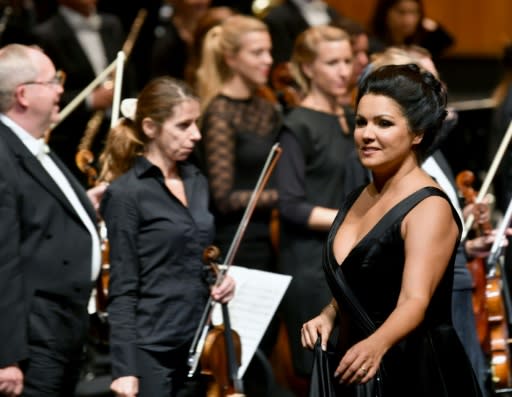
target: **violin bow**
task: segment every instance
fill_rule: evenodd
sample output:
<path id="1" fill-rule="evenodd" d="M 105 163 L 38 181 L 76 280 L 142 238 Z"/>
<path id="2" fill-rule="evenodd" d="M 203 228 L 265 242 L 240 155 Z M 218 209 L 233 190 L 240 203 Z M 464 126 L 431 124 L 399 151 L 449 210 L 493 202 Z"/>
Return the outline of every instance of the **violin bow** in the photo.
<path id="1" fill-rule="evenodd" d="M 250 219 L 260 197 L 277 163 L 282 151 L 278 143 L 275 143 L 271 149 L 256 184 L 237 230 L 225 258 L 224 264 L 220 266 L 215 285 L 219 285 L 222 281 L 233 262 L 235 256 Z M 214 299 L 210 296 L 203 312 L 191 346 L 189 350 L 189 356 L 187 361 L 190 368 L 188 375 L 189 378 L 193 376 L 196 371 L 210 325 L 211 316 L 211 312 L 215 304 Z"/>
<path id="2" fill-rule="evenodd" d="M 120 52 L 124 55 L 122 59 L 118 52 L 117 58 L 109 65 L 70 102 L 60 111 L 58 121 L 52 125 L 45 135 L 45 140 L 48 144 L 50 136 L 52 130 L 57 126 L 72 112 L 101 84 L 110 77 L 115 69 L 117 74 L 121 74 L 118 82 L 122 81 L 122 71 L 119 69 L 123 69 L 125 60 L 129 57 L 141 28 L 147 16 L 147 10 L 143 8 L 139 10 L 127 37 Z M 113 119 L 119 116 L 113 112 Z M 116 76 L 115 81 L 117 86 L 118 79 Z"/>
<path id="3" fill-rule="evenodd" d="M 46 141 L 48 142 L 50 134 L 50 131 L 54 129 L 58 125 L 83 101 L 84 101 L 87 96 L 110 75 L 117 65 L 117 58 L 108 66 L 87 86 L 70 102 L 61 110 L 58 116 L 58 121 L 52 125 L 46 135 Z"/>
<path id="4" fill-rule="evenodd" d="M 113 97 L 112 108 L 112 112 L 110 128 L 113 128 L 116 124 L 119 118 L 119 111 L 121 98 L 122 84 L 124 68 L 126 57 L 125 52 L 119 51 L 117 54 L 117 64 L 115 77 Z"/>
<path id="5" fill-rule="evenodd" d="M 481 203 L 487 193 L 491 183 L 496 173 L 500 163 L 503 157 L 512 137 L 512 121 L 511 121 L 497 151 L 495 156 L 488 171 L 477 196 L 475 200 L 475 204 Z M 474 223 L 474 216 L 471 212 L 466 220 L 461 238 L 461 242 L 465 240 L 469 231 Z"/>

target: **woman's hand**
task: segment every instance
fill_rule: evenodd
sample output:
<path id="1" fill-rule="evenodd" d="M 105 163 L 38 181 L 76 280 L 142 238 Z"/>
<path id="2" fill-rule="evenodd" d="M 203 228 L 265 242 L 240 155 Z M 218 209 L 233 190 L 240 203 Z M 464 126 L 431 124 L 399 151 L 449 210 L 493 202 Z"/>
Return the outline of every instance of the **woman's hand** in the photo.
<path id="1" fill-rule="evenodd" d="M 117 397 L 135 397 L 138 393 L 139 385 L 139 381 L 137 377 L 133 376 L 125 376 L 115 379 L 111 384 L 110 389 L 114 392 Z"/>
<path id="2" fill-rule="evenodd" d="M 477 237 L 473 239 L 466 241 L 464 247 L 467 255 L 472 258 L 486 258 L 489 254 L 496 237 L 496 230 L 493 230 L 490 234 L 482 236 Z M 508 238 L 503 238 L 501 242 L 501 247 L 505 247 L 508 246 Z M 507 228 L 505 232 L 506 236 L 512 236 L 512 228 Z"/>
<path id="3" fill-rule="evenodd" d="M 463 210 L 463 215 L 464 219 L 468 218 L 471 213 L 474 218 L 473 228 L 478 228 L 478 227 L 487 223 L 490 221 L 490 209 L 487 197 L 483 202 L 479 203 L 474 203 L 466 205 Z"/>
<path id="4" fill-rule="evenodd" d="M 108 183 L 104 182 L 103 182 L 88 190 L 87 189 L 87 194 L 93 206 L 97 213 L 98 218 L 99 216 L 98 212 L 101 201 L 106 190 L 108 186 Z"/>
<path id="5" fill-rule="evenodd" d="M 219 286 L 213 286 L 211 290 L 211 295 L 213 299 L 222 303 L 227 303 L 233 298 L 235 290 L 235 283 L 234 279 L 230 276 L 226 274 Z"/>
<path id="6" fill-rule="evenodd" d="M 15 364 L 4 368 L 0 368 L 0 395 L 5 396 L 11 397 L 18 396 L 22 393 L 23 389 L 23 384 L 24 378 L 23 373 L 16 363 Z"/>
<path id="7" fill-rule="evenodd" d="M 335 377 L 340 377 L 340 383 L 352 384 L 353 383 L 365 383 L 375 376 L 376 373 L 385 352 L 384 348 L 370 337 L 361 341 L 353 346 L 346 352 L 335 371 Z"/>
<path id="8" fill-rule="evenodd" d="M 322 349 L 326 351 L 328 338 L 332 332 L 337 313 L 335 306 L 332 304 L 327 305 L 319 315 L 304 324 L 301 329 L 301 343 L 304 348 L 313 349 L 319 335 L 321 339 Z"/>

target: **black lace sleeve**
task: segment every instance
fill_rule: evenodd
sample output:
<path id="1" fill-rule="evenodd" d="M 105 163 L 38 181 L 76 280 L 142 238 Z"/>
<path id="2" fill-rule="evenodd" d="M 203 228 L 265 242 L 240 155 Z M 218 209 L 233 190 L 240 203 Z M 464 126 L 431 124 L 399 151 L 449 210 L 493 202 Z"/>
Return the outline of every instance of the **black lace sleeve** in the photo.
<path id="1" fill-rule="evenodd" d="M 225 213 L 237 211 L 246 207 L 252 194 L 252 190 L 256 182 L 267 155 L 275 139 L 273 135 L 277 129 L 278 117 L 276 111 L 270 103 L 267 104 L 258 98 L 242 101 L 232 100 L 226 97 L 220 96 L 214 98 L 206 110 L 202 122 L 202 128 L 205 166 L 209 181 L 212 198 L 216 207 L 220 212 Z M 260 208 L 269 208 L 277 205 L 277 189 L 267 188 L 262 193 L 257 205 Z"/>

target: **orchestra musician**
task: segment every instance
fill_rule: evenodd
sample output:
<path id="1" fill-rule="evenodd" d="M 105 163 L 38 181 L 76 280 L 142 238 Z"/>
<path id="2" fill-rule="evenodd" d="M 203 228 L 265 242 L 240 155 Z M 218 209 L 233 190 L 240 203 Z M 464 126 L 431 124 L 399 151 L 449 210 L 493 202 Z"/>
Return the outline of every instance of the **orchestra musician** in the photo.
<path id="1" fill-rule="evenodd" d="M 88 327 L 87 305 L 93 283 L 99 271 L 100 249 L 95 210 L 106 185 L 100 185 L 90 190 L 88 195 L 57 156 L 45 145 L 43 137 L 50 125 L 58 120 L 59 98 L 63 92 L 62 81 L 50 59 L 37 49 L 15 44 L 0 49 L 0 212 L 2 219 L 0 226 L 0 288 L 2 292 L 0 339 L 0 393 L 9 396 L 72 396 L 78 379 L 82 351 Z"/>
<path id="2" fill-rule="evenodd" d="M 35 27 L 34 32 L 35 41 L 45 52 L 58 68 L 66 73 L 66 90 L 62 97 L 62 104 L 67 105 L 98 75 L 115 59 L 117 54 L 123 47 L 124 34 L 120 20 L 115 15 L 96 12 L 96 0 L 58 0 L 59 6 L 56 13 L 47 20 Z M 88 123 L 97 111 L 105 112 L 106 117 L 99 121 L 98 132 L 91 149 L 96 156 L 101 149 L 110 121 L 108 115 L 112 106 L 113 92 L 113 85 L 110 80 L 99 86 L 63 121 L 51 131 L 49 144 L 59 155 L 80 181 L 85 177 L 75 163 L 75 154 Z M 134 77 L 129 66 L 124 74 L 123 94 L 129 96 L 134 88 Z"/>
<path id="3" fill-rule="evenodd" d="M 217 301 L 228 302 L 234 295 L 234 280 L 228 275 L 210 291 L 203 273 L 203 251 L 214 239 L 214 219 L 208 208 L 208 185 L 205 177 L 187 160 L 201 136 L 196 123 L 200 113 L 198 100 L 183 83 L 168 77 L 160 77 L 149 82 L 140 93 L 134 109 L 126 114 L 119 124 L 110 130 L 101 158 L 102 168 L 100 179 L 111 181 L 101 205 L 101 213 L 106 223 L 110 247 L 110 276 L 108 312 L 111 332 L 110 341 L 113 381 L 110 388 L 118 395 L 122 397 L 201 396 L 202 384 L 196 379 L 187 379 L 187 361 L 188 351 L 209 295 Z"/>

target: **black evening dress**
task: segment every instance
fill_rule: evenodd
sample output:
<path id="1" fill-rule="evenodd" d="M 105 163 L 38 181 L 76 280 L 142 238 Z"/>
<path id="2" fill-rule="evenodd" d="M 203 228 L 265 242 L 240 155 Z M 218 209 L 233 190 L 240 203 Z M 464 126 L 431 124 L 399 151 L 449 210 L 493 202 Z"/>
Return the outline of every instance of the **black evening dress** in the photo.
<path id="1" fill-rule="evenodd" d="M 335 261 L 332 245 L 334 238 L 348 211 L 364 188 L 357 189 L 348 196 L 330 231 L 323 260 L 326 277 L 332 292 L 343 313 L 340 331 L 339 351 L 341 355 L 351 346 L 370 335 L 385 321 L 396 306 L 400 291 L 405 257 L 404 241 L 401 236 L 401 223 L 409 211 L 426 197 L 437 195 L 449 200 L 442 190 L 431 187 L 425 187 L 407 197 L 386 213 L 368 233 L 352 250 L 340 265 Z M 451 296 L 454 261 L 458 240 L 448 267 L 433 295 L 423 321 L 417 328 L 389 350 L 384 356 L 376 376 L 367 384 L 354 386 L 339 386 L 336 392 L 338 396 L 379 397 L 416 397 L 481 396 L 473 370 L 452 325 L 451 314 Z M 453 216 L 460 228 L 459 218 L 453 209 Z"/>

